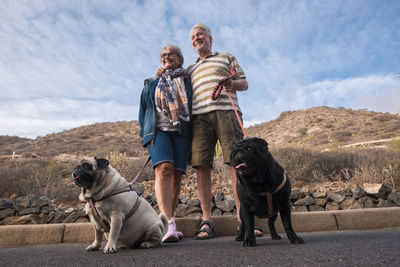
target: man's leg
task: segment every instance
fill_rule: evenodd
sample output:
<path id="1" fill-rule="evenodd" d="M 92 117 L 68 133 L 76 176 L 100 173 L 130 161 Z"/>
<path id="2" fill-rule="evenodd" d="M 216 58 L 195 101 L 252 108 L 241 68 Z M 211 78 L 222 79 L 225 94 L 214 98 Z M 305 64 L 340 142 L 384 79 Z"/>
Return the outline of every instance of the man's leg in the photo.
<path id="1" fill-rule="evenodd" d="M 211 170 L 210 166 L 204 165 L 197 168 L 197 185 L 199 197 L 201 202 L 201 206 L 203 215 L 203 220 L 206 220 L 211 221 L 211 213 L 212 215 L 211 206 L 211 202 L 212 198 L 211 193 Z M 204 232 L 201 232 L 196 236 L 201 237 L 207 237 L 208 234 Z M 208 228 L 210 227 L 206 224 L 204 224 L 201 229 Z"/>

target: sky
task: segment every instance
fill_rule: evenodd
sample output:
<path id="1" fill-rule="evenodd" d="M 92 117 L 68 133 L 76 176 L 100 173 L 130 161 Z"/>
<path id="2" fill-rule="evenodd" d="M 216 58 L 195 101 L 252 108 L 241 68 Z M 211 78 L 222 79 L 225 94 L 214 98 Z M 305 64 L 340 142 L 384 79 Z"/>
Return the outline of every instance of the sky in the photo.
<path id="1" fill-rule="evenodd" d="M 209 26 L 213 37 L 213 51 L 228 52 L 235 56 L 246 75 L 250 89 L 238 93 L 245 127 L 276 119 L 281 112 L 299 110 L 317 106 L 341 107 L 395 113 L 400 113 L 400 0 L 359 0 L 301 1 L 270 0 L 266 1 L 234 0 L 171 1 L 155 0 L 128 1 L 124 0 L 60 0 L 54 1 L 34 0 L 2 0 L 0 7 L 0 135 L 16 136 L 33 138 L 99 122 L 132 121 L 138 118 L 139 101 L 144 79 L 153 76 L 161 65 L 159 56 L 162 47 L 167 44 L 180 46 L 184 56 L 184 68 L 196 61 L 197 55 L 191 46 L 190 29 L 195 23 L 202 22 Z"/>

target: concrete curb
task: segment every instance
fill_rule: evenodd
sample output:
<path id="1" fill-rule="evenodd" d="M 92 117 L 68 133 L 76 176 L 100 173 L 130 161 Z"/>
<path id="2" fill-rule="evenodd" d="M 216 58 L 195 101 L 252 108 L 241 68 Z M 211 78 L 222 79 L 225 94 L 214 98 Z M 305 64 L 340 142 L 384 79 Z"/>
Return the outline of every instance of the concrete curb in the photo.
<path id="1" fill-rule="evenodd" d="M 382 228 L 400 227 L 400 207 L 394 207 L 392 208 L 381 208 L 331 211 L 309 212 L 296 212 L 292 213 L 292 220 L 293 226 L 296 232 L 310 232 L 327 231 L 381 229 Z M 89 223 L 72 223 L 68 224 L 19 225 L 0 226 L 0 248 L 20 246 L 23 245 L 33 245 L 67 243 L 91 243 L 94 238 L 93 226 Z M 217 236 L 236 235 L 237 231 L 236 224 L 236 216 L 217 216 L 213 218 L 216 229 Z M 184 233 L 184 237 L 193 237 L 196 230 L 198 230 L 201 220 L 197 217 L 176 218 L 177 228 Z M 268 233 L 267 220 L 256 218 L 255 223 L 264 230 L 264 233 Z M 279 217 L 276 223 L 277 232 L 284 233 L 283 227 Z"/>

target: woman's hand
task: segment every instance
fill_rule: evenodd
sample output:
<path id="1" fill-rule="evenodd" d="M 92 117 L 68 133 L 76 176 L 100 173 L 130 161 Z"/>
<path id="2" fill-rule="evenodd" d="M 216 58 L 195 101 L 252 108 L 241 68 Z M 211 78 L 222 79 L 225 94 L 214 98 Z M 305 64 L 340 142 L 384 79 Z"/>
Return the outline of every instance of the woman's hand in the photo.
<path id="1" fill-rule="evenodd" d="M 159 68 L 158 69 L 155 76 L 157 77 L 161 77 L 162 75 L 165 71 L 165 69 L 161 67 Z"/>

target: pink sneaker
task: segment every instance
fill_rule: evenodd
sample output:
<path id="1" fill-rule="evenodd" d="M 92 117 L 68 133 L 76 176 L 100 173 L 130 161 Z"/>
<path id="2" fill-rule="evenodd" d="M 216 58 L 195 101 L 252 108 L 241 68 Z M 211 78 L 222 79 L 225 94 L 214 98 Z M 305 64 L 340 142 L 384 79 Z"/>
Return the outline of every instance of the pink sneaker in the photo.
<path id="1" fill-rule="evenodd" d="M 164 243 L 167 243 L 178 242 L 179 238 L 178 233 L 176 230 L 176 226 L 174 218 L 173 217 L 169 220 L 168 225 L 168 230 L 167 232 L 162 239 L 163 244 Z M 183 235 L 182 233 L 182 237 L 183 239 Z"/>
<path id="2" fill-rule="evenodd" d="M 181 240 L 185 237 L 184 236 L 183 233 L 179 231 L 176 231 L 177 235 L 180 241 Z"/>

